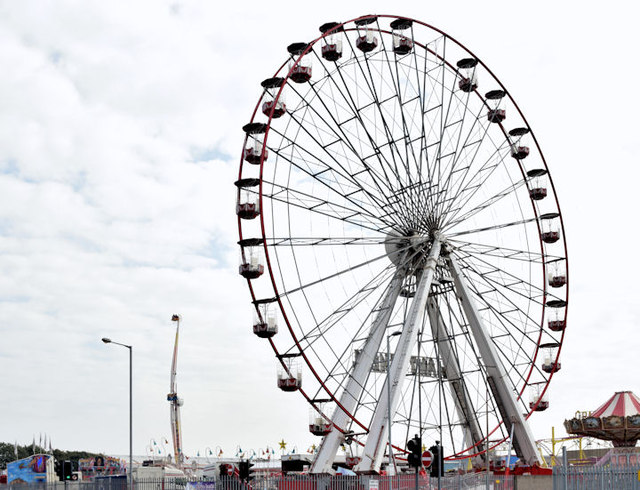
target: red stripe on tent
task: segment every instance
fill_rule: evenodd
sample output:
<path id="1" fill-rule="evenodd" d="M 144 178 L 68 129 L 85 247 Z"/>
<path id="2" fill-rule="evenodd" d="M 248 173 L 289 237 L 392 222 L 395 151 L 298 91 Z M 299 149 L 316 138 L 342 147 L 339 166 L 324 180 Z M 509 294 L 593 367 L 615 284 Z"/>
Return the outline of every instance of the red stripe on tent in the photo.
<path id="1" fill-rule="evenodd" d="M 625 393 L 619 393 L 617 394 L 618 398 L 617 401 L 612 411 L 613 412 L 608 415 L 625 416 Z"/>
<path id="2" fill-rule="evenodd" d="M 622 416 L 626 416 L 640 414 L 640 399 L 632 391 L 626 391 L 622 392 L 617 392 L 590 415 L 594 417 L 604 417 L 613 415 Z"/>
<path id="3" fill-rule="evenodd" d="M 616 393 L 602 405 L 591 414 L 594 417 L 602 417 L 605 412 L 606 412 L 608 408 L 614 401 L 617 395 L 618 394 Z"/>

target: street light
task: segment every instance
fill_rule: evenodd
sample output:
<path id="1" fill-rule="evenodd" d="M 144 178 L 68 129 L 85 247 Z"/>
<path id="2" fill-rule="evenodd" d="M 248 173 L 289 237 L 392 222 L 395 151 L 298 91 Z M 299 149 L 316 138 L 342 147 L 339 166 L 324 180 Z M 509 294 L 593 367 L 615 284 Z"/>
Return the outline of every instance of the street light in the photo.
<path id="1" fill-rule="evenodd" d="M 390 367 L 391 354 L 390 351 L 390 337 L 394 337 L 402 334 L 401 330 L 390 334 L 386 336 L 387 344 L 387 383 L 388 421 L 388 440 L 389 462 L 389 467 L 388 472 L 393 467 L 393 474 L 396 475 L 395 461 L 393 457 L 392 441 L 391 430 L 391 425 L 392 421 L 391 416 L 391 390 Z"/>
<path id="2" fill-rule="evenodd" d="M 102 338 L 102 342 L 106 344 L 110 343 L 122 346 L 129 349 L 129 463 L 128 476 L 131 490 L 133 490 L 133 477 L 132 472 L 133 468 L 132 461 L 132 346 L 113 341 L 108 338 Z"/>

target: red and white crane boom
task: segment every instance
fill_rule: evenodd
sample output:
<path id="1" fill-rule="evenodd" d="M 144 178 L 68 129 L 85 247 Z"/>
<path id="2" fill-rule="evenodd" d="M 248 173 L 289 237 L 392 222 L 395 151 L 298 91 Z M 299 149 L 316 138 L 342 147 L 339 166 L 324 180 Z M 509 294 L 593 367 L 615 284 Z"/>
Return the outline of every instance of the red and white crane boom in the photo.
<path id="1" fill-rule="evenodd" d="M 171 320 L 177 323 L 173 356 L 171 368 L 170 383 L 170 391 L 167 396 L 170 406 L 171 427 L 174 450 L 174 460 L 177 467 L 182 467 L 184 460 L 184 456 L 182 450 L 182 439 L 180 415 L 180 408 L 183 404 L 183 399 L 179 398 L 177 392 L 177 385 L 176 381 L 177 369 L 177 363 L 180 317 L 174 314 Z"/>

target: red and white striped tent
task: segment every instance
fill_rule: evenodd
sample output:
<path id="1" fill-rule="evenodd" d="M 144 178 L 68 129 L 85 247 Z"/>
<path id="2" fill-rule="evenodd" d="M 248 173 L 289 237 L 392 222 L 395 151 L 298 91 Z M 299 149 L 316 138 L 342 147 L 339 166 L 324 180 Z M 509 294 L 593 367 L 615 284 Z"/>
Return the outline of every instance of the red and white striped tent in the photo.
<path id="1" fill-rule="evenodd" d="M 577 417 L 569 420 L 565 420 L 564 425 L 568 433 L 612 441 L 613 445 L 617 447 L 633 447 L 640 438 L 640 398 L 630 391 L 621 391 L 616 393 L 602 405 L 586 417 Z"/>
<path id="2" fill-rule="evenodd" d="M 601 406 L 593 412 L 592 411 L 591 416 L 596 417 L 618 416 L 623 417 L 640 414 L 640 399 L 632 391 L 624 391 L 620 392 L 617 392 Z"/>

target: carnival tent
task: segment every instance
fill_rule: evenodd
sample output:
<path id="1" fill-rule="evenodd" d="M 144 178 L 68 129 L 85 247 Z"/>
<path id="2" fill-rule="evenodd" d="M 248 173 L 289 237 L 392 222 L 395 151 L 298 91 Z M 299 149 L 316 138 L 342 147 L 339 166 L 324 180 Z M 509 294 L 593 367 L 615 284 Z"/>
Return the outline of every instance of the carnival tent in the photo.
<path id="1" fill-rule="evenodd" d="M 597 409 L 585 417 L 575 417 L 569 420 L 565 420 L 564 425 L 568 433 L 611 441 L 615 447 L 633 447 L 640 438 L 640 399 L 630 391 L 621 391 L 616 393 Z"/>

